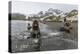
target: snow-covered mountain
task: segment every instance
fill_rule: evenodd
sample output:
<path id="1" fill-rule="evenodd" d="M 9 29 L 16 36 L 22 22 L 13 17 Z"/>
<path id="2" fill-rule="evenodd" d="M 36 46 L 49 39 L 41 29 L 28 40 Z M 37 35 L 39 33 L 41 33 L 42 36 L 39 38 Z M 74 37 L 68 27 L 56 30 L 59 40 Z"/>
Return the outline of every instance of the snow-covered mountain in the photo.
<path id="1" fill-rule="evenodd" d="M 37 14 L 34 15 L 34 13 L 32 17 L 31 15 L 32 18 L 31 19 L 36 19 L 37 18 L 38 19 L 42 21 L 46 20 L 53 21 L 53 20 L 60 21 L 58 20 L 63 21 L 64 19 L 64 17 L 70 17 L 70 18 L 78 14 L 78 11 L 74 9 L 75 10 L 71 10 L 70 12 L 65 13 L 62 11 L 58 9 L 49 8 L 48 10 L 43 12 L 44 11 L 41 11 Z M 35 17 L 36 17 L 36 18 L 35 18 Z"/>
<path id="2" fill-rule="evenodd" d="M 58 18 L 60 16 L 60 17 L 64 17 L 66 16 L 65 13 L 62 11 L 57 9 L 52 9 L 52 8 L 49 9 L 47 11 L 45 11 L 44 16 L 43 18 L 40 19 L 43 20 L 45 19 L 47 20 L 48 19 L 49 20 L 49 17 L 53 16 L 53 18 Z M 51 18 L 50 20 L 52 20 Z M 46 19 L 46 18 L 48 18 Z"/>

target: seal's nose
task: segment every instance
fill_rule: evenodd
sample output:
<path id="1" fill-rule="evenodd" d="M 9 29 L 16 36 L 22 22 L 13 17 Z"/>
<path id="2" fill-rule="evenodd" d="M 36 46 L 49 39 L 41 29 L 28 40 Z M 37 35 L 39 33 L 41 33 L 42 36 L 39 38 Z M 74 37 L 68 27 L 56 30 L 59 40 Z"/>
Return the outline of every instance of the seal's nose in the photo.
<path id="1" fill-rule="evenodd" d="M 32 40 L 36 43 L 38 43 L 38 39 L 36 39 Z"/>

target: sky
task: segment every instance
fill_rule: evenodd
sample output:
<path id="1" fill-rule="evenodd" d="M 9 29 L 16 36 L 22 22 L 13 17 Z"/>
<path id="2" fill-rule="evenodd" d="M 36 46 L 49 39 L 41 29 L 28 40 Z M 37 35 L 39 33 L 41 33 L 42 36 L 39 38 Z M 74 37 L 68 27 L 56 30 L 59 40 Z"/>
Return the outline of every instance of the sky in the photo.
<path id="1" fill-rule="evenodd" d="M 41 11 L 45 12 L 46 11 L 50 8 L 57 9 L 58 9 L 64 12 L 68 12 L 74 9 L 77 9 L 78 11 L 78 6 L 77 5 L 67 4 L 61 4 L 47 3 L 43 3 L 37 2 L 33 2 L 19 1 L 12 1 L 12 13 L 19 13 L 27 15 L 30 14 L 36 14 Z"/>

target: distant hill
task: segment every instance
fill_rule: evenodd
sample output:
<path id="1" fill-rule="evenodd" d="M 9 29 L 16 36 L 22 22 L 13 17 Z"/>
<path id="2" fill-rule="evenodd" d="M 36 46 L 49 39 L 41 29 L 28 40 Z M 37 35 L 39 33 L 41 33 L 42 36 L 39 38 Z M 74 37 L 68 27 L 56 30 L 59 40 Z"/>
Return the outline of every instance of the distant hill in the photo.
<path id="1" fill-rule="evenodd" d="M 26 16 L 22 14 L 16 13 L 12 13 L 11 16 L 11 20 L 26 20 Z"/>

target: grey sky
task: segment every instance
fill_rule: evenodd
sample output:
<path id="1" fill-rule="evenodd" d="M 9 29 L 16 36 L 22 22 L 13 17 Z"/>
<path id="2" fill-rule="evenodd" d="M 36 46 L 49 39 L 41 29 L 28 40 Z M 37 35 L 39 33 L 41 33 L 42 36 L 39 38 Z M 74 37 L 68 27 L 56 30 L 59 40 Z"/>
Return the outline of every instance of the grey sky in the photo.
<path id="1" fill-rule="evenodd" d="M 50 3 L 45 3 L 33 2 L 19 1 L 12 1 L 12 13 L 21 13 L 26 15 L 29 14 L 35 14 L 39 12 L 40 11 L 47 11 L 49 8 L 58 9 L 64 12 L 68 12 L 72 10 L 73 9 L 78 9 L 78 6 L 77 5 L 63 4 L 56 4 L 52 3 L 54 4 Z"/>

